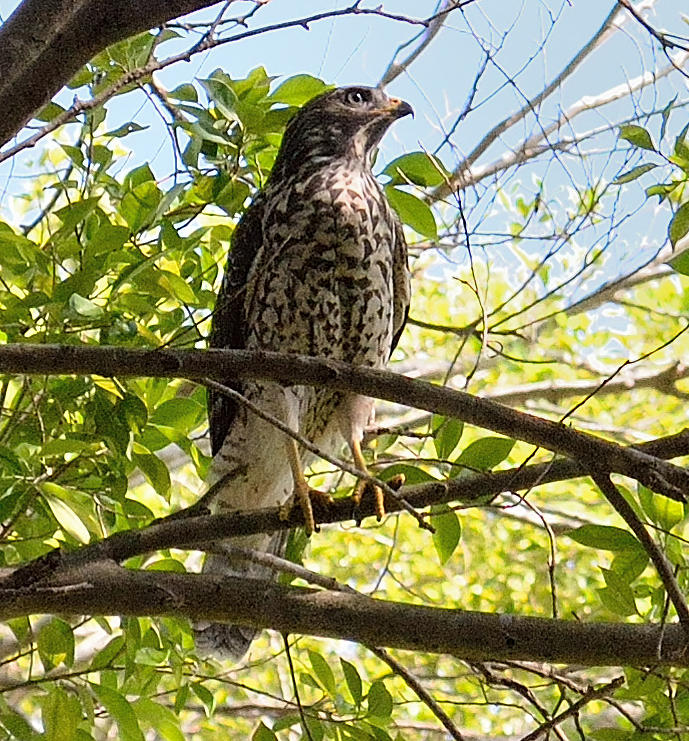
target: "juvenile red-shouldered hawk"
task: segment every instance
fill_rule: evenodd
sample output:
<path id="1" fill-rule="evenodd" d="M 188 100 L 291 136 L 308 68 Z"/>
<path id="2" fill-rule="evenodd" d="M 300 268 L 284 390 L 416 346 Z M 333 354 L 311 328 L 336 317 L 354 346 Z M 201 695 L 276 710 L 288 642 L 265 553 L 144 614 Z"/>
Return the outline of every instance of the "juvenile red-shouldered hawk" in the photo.
<path id="1" fill-rule="evenodd" d="M 384 368 L 404 328 L 409 302 L 407 250 L 401 224 L 371 171 L 372 155 L 388 127 L 397 119 L 413 112 L 409 104 L 370 87 L 348 87 L 324 93 L 306 104 L 288 124 L 274 167 L 265 185 L 244 214 L 235 231 L 224 280 L 213 317 L 210 346 L 216 348 L 259 349 L 337 359 L 357 365 Z M 213 462 L 209 485 L 222 481 L 211 506 L 213 511 L 248 510 L 281 504 L 294 492 L 308 519 L 309 489 L 302 473 L 305 455 L 291 438 L 228 397 L 211 390 L 208 397 Z M 227 384 L 325 450 L 334 451 L 344 438 L 359 469 L 366 470 L 359 443 L 373 410 L 372 398 L 303 386 L 282 387 L 272 383 L 230 380 Z M 242 658 L 256 633 L 252 627 L 208 623 L 195 626 L 198 650 Z M 209 554 L 203 571 L 269 578 L 265 567 Z M 245 536 L 230 540 L 234 545 L 283 554 L 285 534 Z"/>

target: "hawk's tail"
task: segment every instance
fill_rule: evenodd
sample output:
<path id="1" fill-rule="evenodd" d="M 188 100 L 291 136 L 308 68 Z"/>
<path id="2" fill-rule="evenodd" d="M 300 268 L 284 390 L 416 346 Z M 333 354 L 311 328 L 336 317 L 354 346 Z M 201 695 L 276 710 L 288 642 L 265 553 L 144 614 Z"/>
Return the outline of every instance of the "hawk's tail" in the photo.
<path id="1" fill-rule="evenodd" d="M 253 640 L 260 631 L 253 627 L 233 624 L 213 623 L 198 621 L 194 626 L 196 649 L 202 655 L 213 655 L 219 658 L 228 658 L 239 661 L 245 656 Z M 208 554 L 203 567 L 203 572 L 241 576 L 264 580 L 274 580 L 277 576 L 275 571 L 265 566 L 247 561 L 234 560 L 222 555 Z M 249 536 L 232 539 L 231 543 L 263 551 L 280 557 L 284 556 L 287 544 L 288 530 L 281 530 L 270 536 Z M 262 542 L 256 542 L 259 538 Z"/>

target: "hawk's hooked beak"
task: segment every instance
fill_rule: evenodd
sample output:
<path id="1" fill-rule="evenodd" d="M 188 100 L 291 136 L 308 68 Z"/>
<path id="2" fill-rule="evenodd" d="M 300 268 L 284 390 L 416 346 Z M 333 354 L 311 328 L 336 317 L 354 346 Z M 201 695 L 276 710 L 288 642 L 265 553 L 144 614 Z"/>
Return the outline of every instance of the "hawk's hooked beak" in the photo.
<path id="1" fill-rule="evenodd" d="M 388 105 L 381 109 L 381 112 L 394 116 L 396 118 L 400 118 L 409 115 L 414 115 L 413 109 L 409 103 L 397 98 L 390 98 Z"/>

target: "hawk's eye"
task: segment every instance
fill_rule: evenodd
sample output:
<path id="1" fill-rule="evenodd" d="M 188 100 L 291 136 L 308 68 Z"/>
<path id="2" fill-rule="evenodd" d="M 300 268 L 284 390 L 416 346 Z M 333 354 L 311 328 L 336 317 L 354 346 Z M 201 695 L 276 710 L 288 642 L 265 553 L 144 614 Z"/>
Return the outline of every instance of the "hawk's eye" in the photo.
<path id="1" fill-rule="evenodd" d="M 364 89 L 356 88 L 348 91 L 345 97 L 345 102 L 352 105 L 362 105 L 370 102 L 372 98 L 371 91 Z"/>

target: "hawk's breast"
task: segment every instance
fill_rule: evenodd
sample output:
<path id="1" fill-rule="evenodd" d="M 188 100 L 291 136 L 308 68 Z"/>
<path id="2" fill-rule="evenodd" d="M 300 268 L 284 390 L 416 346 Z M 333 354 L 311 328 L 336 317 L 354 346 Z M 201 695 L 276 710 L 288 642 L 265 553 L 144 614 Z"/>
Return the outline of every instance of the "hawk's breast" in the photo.
<path id="1" fill-rule="evenodd" d="M 387 201 L 371 173 L 348 164 L 321 168 L 308 177 L 296 176 L 269 199 L 263 225 L 263 246 L 250 275 L 245 306 L 249 334 L 246 346 L 286 352 L 338 358 L 352 363 L 380 367 L 387 361 L 392 341 L 394 223 Z"/>

